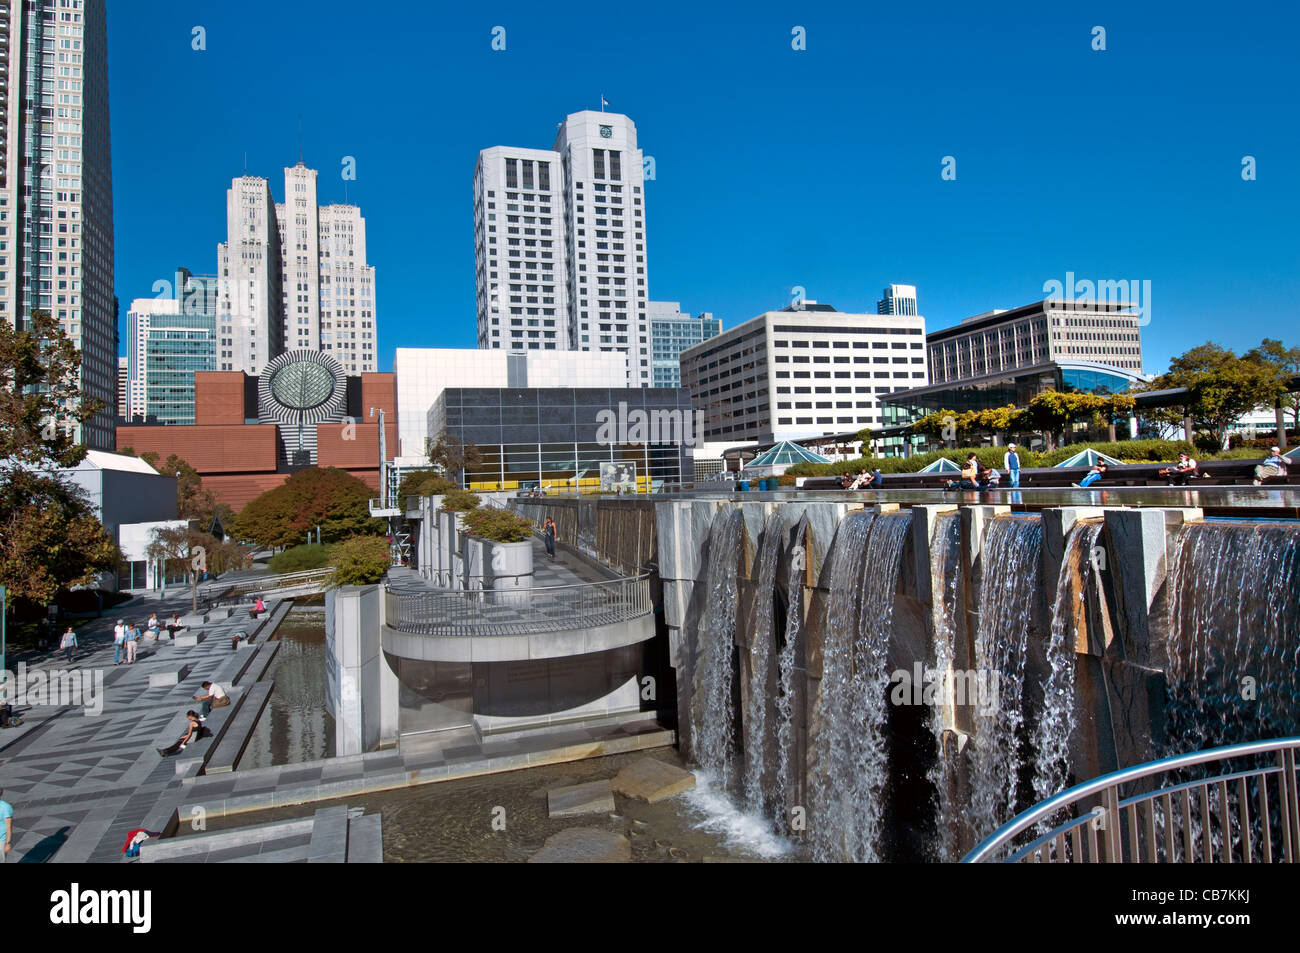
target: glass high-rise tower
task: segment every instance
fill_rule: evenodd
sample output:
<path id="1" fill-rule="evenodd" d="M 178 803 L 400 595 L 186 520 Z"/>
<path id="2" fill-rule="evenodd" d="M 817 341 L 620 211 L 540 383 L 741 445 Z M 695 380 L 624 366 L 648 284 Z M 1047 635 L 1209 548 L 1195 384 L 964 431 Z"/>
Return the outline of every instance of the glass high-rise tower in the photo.
<path id="1" fill-rule="evenodd" d="M 37 309 L 51 313 L 80 350 L 82 393 L 103 402 L 103 410 L 84 425 L 78 439 L 96 449 L 113 449 L 117 383 L 117 314 L 113 288 L 114 259 L 105 0 L 0 0 L 0 215 L 0 315 L 12 325 L 23 326 Z"/>

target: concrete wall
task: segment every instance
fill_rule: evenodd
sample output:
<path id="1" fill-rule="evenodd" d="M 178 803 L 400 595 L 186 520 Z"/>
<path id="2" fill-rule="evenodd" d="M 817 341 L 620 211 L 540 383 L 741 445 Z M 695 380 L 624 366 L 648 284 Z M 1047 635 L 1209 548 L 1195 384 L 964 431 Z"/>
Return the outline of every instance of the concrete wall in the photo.
<path id="1" fill-rule="evenodd" d="M 327 706 L 335 718 L 336 756 L 355 754 L 373 750 L 396 739 L 398 702 L 395 677 L 382 653 L 383 591 L 381 586 L 346 586 L 331 591 L 327 598 Z"/>

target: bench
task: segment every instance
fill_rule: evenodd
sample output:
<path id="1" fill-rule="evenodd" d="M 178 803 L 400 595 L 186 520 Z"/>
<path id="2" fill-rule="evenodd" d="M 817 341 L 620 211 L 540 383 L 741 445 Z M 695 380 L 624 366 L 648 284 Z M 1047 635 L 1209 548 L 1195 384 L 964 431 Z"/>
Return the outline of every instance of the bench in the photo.
<path id="1" fill-rule="evenodd" d="M 205 764 L 224 735 L 243 700 L 243 695 L 232 688 L 228 693 L 231 700 L 231 705 L 213 709 L 203 724 L 212 733 L 211 737 L 188 744 L 184 750 L 170 756 L 177 776 L 183 776 L 195 773 Z M 184 711 L 180 711 L 165 727 L 155 740 L 154 749 L 170 747 L 184 732 L 187 720 Z M 200 711 L 199 703 L 190 701 L 193 710 Z"/>
<path id="2" fill-rule="evenodd" d="M 169 666 L 161 671 L 149 673 L 149 688 L 159 688 L 176 686 L 187 677 L 192 668 L 191 664 L 185 664 L 177 667 Z"/>
<path id="3" fill-rule="evenodd" d="M 203 631 L 197 632 L 186 632 L 184 635 L 179 633 L 174 636 L 172 644 L 177 648 L 195 647 L 206 639 L 206 635 Z"/>

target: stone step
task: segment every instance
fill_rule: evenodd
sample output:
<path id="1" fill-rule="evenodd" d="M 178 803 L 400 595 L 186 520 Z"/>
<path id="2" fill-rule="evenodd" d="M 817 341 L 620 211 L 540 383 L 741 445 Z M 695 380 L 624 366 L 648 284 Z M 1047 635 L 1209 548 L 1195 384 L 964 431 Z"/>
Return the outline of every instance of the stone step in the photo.
<path id="1" fill-rule="evenodd" d="M 268 680 L 254 683 L 245 692 L 238 710 L 225 727 L 223 734 L 205 763 L 204 774 L 208 775 L 231 772 L 242 755 L 274 687 L 274 681 Z"/>

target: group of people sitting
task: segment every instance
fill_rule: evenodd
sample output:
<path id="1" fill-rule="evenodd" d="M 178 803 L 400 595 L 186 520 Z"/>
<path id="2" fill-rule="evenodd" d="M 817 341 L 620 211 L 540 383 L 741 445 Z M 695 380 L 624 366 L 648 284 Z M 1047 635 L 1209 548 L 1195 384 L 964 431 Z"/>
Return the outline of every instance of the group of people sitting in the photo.
<path id="1" fill-rule="evenodd" d="M 226 707 L 231 704 L 229 696 L 222 687 L 212 681 L 204 681 L 201 685 L 201 694 L 192 697 L 200 704 L 200 711 L 190 710 L 186 712 L 187 721 L 185 730 L 181 737 L 169 747 L 156 749 L 163 758 L 177 753 L 192 744 L 204 738 L 211 737 L 213 733 L 203 723 L 214 708 Z"/>
<path id="2" fill-rule="evenodd" d="M 880 488 L 883 486 L 883 474 L 880 468 L 876 468 L 870 475 L 864 467 L 857 476 L 845 474 L 841 478 L 841 488 L 849 490 L 854 490 Z"/>
<path id="3" fill-rule="evenodd" d="M 970 453 L 961 469 L 959 480 L 948 480 L 943 488 L 947 491 L 956 490 L 973 490 L 997 488 L 1001 485 L 1002 475 L 997 469 L 985 466 L 979 462 L 975 453 Z M 1018 477 L 1018 466 L 1016 472 Z"/>
<path id="4" fill-rule="evenodd" d="M 152 613 L 142 629 L 135 622 L 128 623 L 119 618 L 114 628 L 114 654 L 115 664 L 134 664 L 137 657 L 137 645 L 140 640 L 160 641 L 165 629 L 168 639 L 174 639 L 176 633 L 186 627 L 180 622 L 179 614 L 173 613 L 171 620 L 164 624 L 160 623 L 156 613 Z M 66 650 L 68 661 L 71 661 L 72 649 L 76 647 L 76 638 L 69 627 L 60 644 L 60 648 Z"/>

